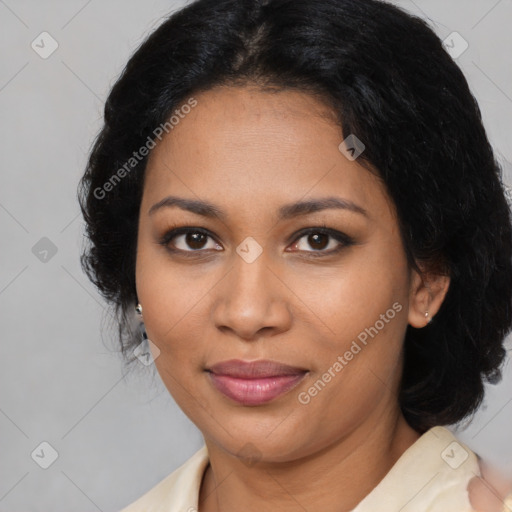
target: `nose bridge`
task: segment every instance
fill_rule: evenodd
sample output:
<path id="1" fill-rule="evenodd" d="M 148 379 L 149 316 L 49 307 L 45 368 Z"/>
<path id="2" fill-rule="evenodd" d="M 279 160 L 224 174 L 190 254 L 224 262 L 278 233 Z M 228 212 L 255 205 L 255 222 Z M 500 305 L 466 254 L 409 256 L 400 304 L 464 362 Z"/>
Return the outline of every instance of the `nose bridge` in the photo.
<path id="1" fill-rule="evenodd" d="M 254 259 L 243 257 L 243 251 L 241 256 L 237 254 L 230 271 L 227 275 L 221 288 L 214 313 L 214 319 L 218 328 L 228 328 L 237 333 L 237 335 L 246 339 L 251 338 L 263 328 L 272 328 L 280 331 L 286 328 L 290 321 L 289 309 L 284 288 L 275 275 L 264 252 Z M 238 250 L 246 248 L 242 243 Z"/>
<path id="2" fill-rule="evenodd" d="M 272 273 L 270 270 L 267 255 L 263 253 L 255 258 L 253 254 L 250 259 L 246 259 L 242 256 L 236 257 L 234 263 L 231 277 L 232 281 L 232 293 L 229 295 L 240 294 L 236 298 L 243 301 L 244 295 L 252 299 L 250 302 L 254 303 L 255 300 L 263 299 L 263 303 L 265 303 L 266 295 L 270 292 L 269 285 L 270 287 L 269 278 Z M 240 244 L 238 249 L 239 253 L 247 249 L 247 244 Z M 249 254 L 254 251 L 249 245 Z"/>

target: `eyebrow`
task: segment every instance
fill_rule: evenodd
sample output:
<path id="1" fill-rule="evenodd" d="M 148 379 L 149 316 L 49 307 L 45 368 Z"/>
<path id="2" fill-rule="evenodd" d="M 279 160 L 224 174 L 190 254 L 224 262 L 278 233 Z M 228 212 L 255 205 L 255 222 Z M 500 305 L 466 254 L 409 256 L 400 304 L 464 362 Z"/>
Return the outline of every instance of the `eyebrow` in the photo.
<path id="1" fill-rule="evenodd" d="M 297 202 L 284 205 L 278 209 L 278 220 L 282 221 L 328 209 L 342 209 L 368 217 L 368 213 L 364 208 L 349 200 L 336 197 L 321 198 Z M 218 218 L 224 221 L 227 217 L 225 212 L 213 204 L 207 201 L 182 198 L 175 196 L 168 196 L 156 203 L 150 208 L 148 214 L 151 215 L 164 208 L 178 207 L 181 209 L 209 218 Z"/>

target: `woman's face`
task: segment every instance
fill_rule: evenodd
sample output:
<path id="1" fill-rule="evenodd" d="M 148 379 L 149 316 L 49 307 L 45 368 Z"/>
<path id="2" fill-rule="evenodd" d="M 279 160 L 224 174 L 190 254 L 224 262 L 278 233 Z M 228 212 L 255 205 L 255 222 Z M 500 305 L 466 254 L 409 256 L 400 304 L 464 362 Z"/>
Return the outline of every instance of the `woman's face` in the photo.
<path id="1" fill-rule="evenodd" d="M 387 416 L 398 414 L 397 398 L 405 330 L 410 319 L 416 276 L 408 267 L 394 209 L 380 180 L 340 152 L 341 130 L 328 116 L 327 108 L 310 96 L 296 91 L 264 92 L 251 87 L 218 88 L 195 96 L 197 103 L 153 149 L 149 157 L 140 214 L 136 271 L 137 290 L 149 339 L 161 350 L 155 362 L 163 381 L 179 405 L 210 441 L 232 454 L 254 451 L 263 459 L 271 461 L 293 460 L 330 446 L 361 427 L 369 432 Z M 168 235 L 174 228 L 189 228 L 189 234 Z M 268 362 L 252 367 L 242 362 Z"/>

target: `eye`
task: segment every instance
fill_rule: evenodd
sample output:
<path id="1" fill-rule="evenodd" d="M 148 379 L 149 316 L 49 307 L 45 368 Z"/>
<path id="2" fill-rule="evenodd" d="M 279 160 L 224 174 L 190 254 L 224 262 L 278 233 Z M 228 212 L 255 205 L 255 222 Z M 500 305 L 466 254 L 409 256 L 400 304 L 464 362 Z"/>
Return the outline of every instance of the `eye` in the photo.
<path id="1" fill-rule="evenodd" d="M 311 256 L 319 256 L 336 253 L 348 246 L 353 245 L 354 241 L 347 235 L 339 231 L 323 227 L 324 228 L 309 228 L 300 232 L 299 237 L 292 245 L 293 249 L 306 252 L 313 253 Z"/>
<path id="2" fill-rule="evenodd" d="M 324 227 L 306 228 L 295 235 L 295 241 L 291 246 L 291 250 L 287 248 L 286 251 L 291 252 L 296 251 L 309 253 L 309 256 L 324 256 L 337 253 L 346 247 L 354 244 L 354 241 L 347 235 L 339 231 Z M 189 253 L 200 253 L 204 251 L 223 251 L 222 247 L 207 230 L 201 228 L 189 227 L 181 227 L 167 232 L 162 238 L 159 243 L 172 252 Z"/>
<path id="3" fill-rule="evenodd" d="M 172 251 L 191 252 L 196 252 L 204 250 L 222 250 L 222 248 L 205 229 L 198 228 L 184 228 L 174 229 L 166 233 L 160 243 Z"/>

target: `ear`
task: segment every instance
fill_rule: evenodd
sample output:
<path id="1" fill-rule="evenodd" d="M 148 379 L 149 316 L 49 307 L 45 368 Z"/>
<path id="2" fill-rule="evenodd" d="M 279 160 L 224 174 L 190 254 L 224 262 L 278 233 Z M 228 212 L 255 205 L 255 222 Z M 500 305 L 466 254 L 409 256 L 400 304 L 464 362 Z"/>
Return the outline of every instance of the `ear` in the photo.
<path id="1" fill-rule="evenodd" d="M 450 276 L 431 273 L 420 273 L 412 268 L 409 302 L 408 323 L 415 328 L 421 328 L 427 325 L 429 320 L 433 319 L 435 315 L 439 310 L 449 288 L 450 280 Z"/>

